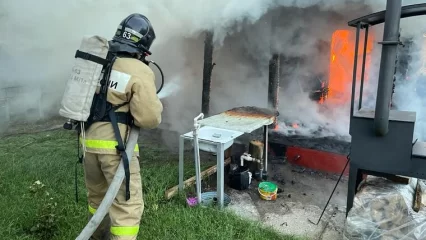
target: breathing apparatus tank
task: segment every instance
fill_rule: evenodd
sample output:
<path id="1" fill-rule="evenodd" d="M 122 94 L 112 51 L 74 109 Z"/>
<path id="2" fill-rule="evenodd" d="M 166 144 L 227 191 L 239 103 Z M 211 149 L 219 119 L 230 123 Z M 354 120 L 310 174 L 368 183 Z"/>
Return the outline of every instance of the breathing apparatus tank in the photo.
<path id="1" fill-rule="evenodd" d="M 61 107 L 59 111 L 60 115 L 74 121 L 79 121 L 83 122 L 87 121 L 90 114 L 93 98 L 98 87 L 100 87 L 100 83 L 103 67 L 102 63 L 95 62 L 90 59 L 84 59 L 76 56 L 71 72 L 67 82 L 61 103 Z M 79 50 L 77 52 L 87 53 L 87 56 L 93 59 L 98 58 L 106 61 L 109 47 L 107 39 L 97 36 L 93 36 L 91 37 L 84 37 L 81 42 Z"/>

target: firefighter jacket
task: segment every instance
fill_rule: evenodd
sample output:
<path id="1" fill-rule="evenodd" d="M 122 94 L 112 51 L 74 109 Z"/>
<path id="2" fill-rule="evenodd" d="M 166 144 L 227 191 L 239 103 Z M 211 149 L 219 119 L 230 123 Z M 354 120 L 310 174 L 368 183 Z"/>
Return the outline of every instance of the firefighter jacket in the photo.
<path id="1" fill-rule="evenodd" d="M 114 106 L 129 102 L 115 111 L 118 112 L 130 112 L 134 120 L 134 125 L 143 129 L 151 129 L 155 128 L 161 123 L 163 107 L 156 93 L 155 76 L 151 68 L 139 60 L 131 58 L 117 58 L 113 65 L 108 85 L 107 101 Z M 117 143 L 111 122 L 95 122 L 87 130 L 82 137 L 83 144 L 87 152 L 101 154 L 119 154 L 116 149 Z M 123 142 L 127 140 L 130 129 L 126 124 L 118 123 Z M 138 144 L 135 149 L 135 154 L 139 156 Z"/>

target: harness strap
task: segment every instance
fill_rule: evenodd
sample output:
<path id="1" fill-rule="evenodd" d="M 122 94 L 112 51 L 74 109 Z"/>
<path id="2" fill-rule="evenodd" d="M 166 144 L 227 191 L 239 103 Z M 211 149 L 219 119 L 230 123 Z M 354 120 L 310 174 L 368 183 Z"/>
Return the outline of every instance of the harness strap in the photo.
<path id="1" fill-rule="evenodd" d="M 106 110 L 108 111 L 112 111 L 116 114 L 117 118 L 116 118 L 118 123 L 126 124 L 128 125 L 132 124 L 133 119 L 130 113 L 131 112 L 115 112 L 115 110 L 116 110 L 129 103 L 130 102 L 125 102 L 114 107 L 111 107 L 111 103 L 107 102 L 105 108 L 110 110 Z M 94 113 L 97 110 L 93 109 L 92 109 L 89 117 L 85 125 L 85 130 L 88 130 L 89 128 L 93 123 L 102 121 L 103 122 L 111 122 L 111 120 L 109 114 L 104 114 L 106 115 L 101 116 L 97 119 L 93 119 L 95 118 Z M 99 96 L 100 95 L 95 95 L 95 98 Z"/>
<path id="2" fill-rule="evenodd" d="M 128 112 L 115 112 L 116 119 L 117 123 L 125 124 L 127 125 L 131 125 L 133 120 L 131 114 Z M 101 122 L 111 122 L 111 119 L 109 115 L 106 115 L 105 117 L 98 121 Z"/>
<path id="3" fill-rule="evenodd" d="M 110 109 L 109 114 L 102 118 L 99 122 L 111 122 L 113 126 L 114 132 L 118 142 L 120 145 L 121 136 L 122 135 L 118 134 L 118 139 L 117 136 L 116 131 L 114 127 L 115 124 L 113 123 L 110 114 L 112 113 L 115 117 L 115 122 L 118 129 L 118 123 L 126 124 L 127 125 L 132 125 L 133 121 L 132 115 L 128 112 L 116 112 L 114 111 L 125 105 L 129 103 L 127 102 L 124 103 L 111 108 Z M 83 157 L 80 153 L 80 138 L 79 136 L 81 132 L 79 126 L 77 126 L 77 152 L 78 160 L 75 166 L 75 196 L 77 204 L 78 202 L 78 192 L 77 171 L 77 164 L 83 162 Z M 126 189 L 129 189 L 129 182 L 127 183 L 128 176 L 130 176 L 128 163 L 127 158 L 125 151 L 124 152 L 125 156 L 121 155 L 124 161 L 125 174 L 127 169 L 128 174 L 126 176 Z M 89 120 L 85 125 L 86 131 L 95 121 L 91 121 L 90 117 Z M 128 200 L 127 196 L 131 196 L 129 192 L 128 194 L 126 190 L 126 200 Z M 124 143 L 121 144 L 124 146 Z"/>
<path id="4" fill-rule="evenodd" d="M 125 177 L 126 193 L 125 192 L 126 201 L 130 199 L 130 189 L 129 191 L 130 185 L 130 177 L 129 164 L 128 157 L 125 151 L 125 146 L 121 137 L 120 130 L 119 132 L 118 124 L 114 110 L 114 108 L 112 108 L 109 112 L 108 110 L 109 117 L 111 121 L 116 139 L 118 144 L 116 147 L 117 150 L 120 154 L 122 158 L 125 173 Z"/>
<path id="5" fill-rule="evenodd" d="M 95 55 L 93 55 L 89 53 L 80 51 L 81 50 L 77 50 L 75 56 L 75 58 L 80 58 L 94 62 L 100 64 L 104 66 L 108 64 L 110 61 L 106 59 L 104 59 Z"/>

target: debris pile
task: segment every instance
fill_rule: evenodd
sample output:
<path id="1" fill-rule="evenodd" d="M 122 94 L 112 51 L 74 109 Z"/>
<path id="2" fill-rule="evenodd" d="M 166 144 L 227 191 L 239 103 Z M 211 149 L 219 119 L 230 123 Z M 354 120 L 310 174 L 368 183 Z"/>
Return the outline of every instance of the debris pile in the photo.
<path id="1" fill-rule="evenodd" d="M 344 235 L 344 240 L 379 239 L 400 239 L 415 240 L 426 239 L 426 211 L 423 205 L 418 213 L 413 210 L 413 204 L 417 179 L 411 179 L 409 184 L 399 184 L 383 178 L 368 176 L 365 182 L 361 184 L 360 190 L 355 197 L 354 204 L 347 217 Z M 425 185 L 422 182 L 423 191 Z"/>

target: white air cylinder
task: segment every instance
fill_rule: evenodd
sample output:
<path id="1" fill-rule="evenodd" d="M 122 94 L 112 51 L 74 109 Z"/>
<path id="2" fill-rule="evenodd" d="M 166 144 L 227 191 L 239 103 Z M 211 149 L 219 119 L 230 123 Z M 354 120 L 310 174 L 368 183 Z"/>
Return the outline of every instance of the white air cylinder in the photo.
<path id="1" fill-rule="evenodd" d="M 67 83 L 60 107 L 59 114 L 66 118 L 78 121 L 86 121 L 90 115 L 90 111 L 93 99 L 96 89 L 100 84 L 101 74 L 103 66 L 100 64 L 80 58 L 75 58 L 73 68 Z M 79 50 L 99 57 L 105 59 L 108 53 L 109 46 L 107 39 L 97 36 L 93 36 L 89 37 L 83 37 Z"/>

